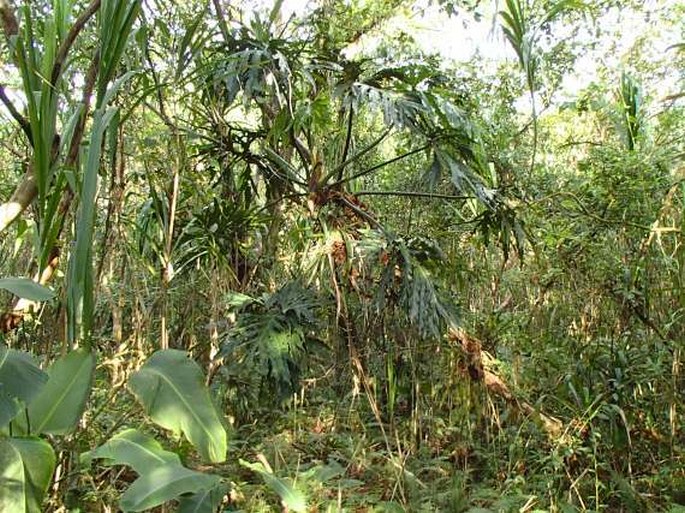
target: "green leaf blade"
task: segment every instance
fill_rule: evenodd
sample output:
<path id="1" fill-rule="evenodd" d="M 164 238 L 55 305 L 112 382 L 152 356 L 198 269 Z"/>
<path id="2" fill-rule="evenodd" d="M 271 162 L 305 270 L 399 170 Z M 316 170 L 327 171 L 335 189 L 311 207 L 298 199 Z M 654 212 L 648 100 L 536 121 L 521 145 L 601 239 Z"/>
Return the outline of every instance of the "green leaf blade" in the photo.
<path id="1" fill-rule="evenodd" d="M 108 465 L 128 465 L 137 473 L 143 475 L 161 466 L 174 465 L 181 466 L 181 460 L 177 454 L 163 449 L 161 445 L 153 438 L 134 429 L 127 429 L 115 435 L 99 447 L 80 456 L 83 463 L 87 464 L 93 459 L 103 459 L 108 460 Z"/>
<path id="2" fill-rule="evenodd" d="M 15 513 L 40 513 L 42 509 L 42 500 L 46 493 L 54 471 L 56 458 L 52 447 L 46 442 L 37 438 L 1 438 L 0 443 L 0 510 Z"/>
<path id="3" fill-rule="evenodd" d="M 80 418 L 89 395 L 96 361 L 93 353 L 84 349 L 78 349 L 55 361 L 48 372 L 49 378 L 39 395 L 29 405 L 28 414 L 31 424 L 31 428 L 34 433 L 65 434 L 70 432 L 74 429 Z"/>
<path id="4" fill-rule="evenodd" d="M 48 376 L 40 369 L 29 354 L 0 345 L 0 426 L 5 425 L 15 417 L 19 409 L 16 398 L 27 404 L 38 394 L 48 380 Z"/>
<path id="5" fill-rule="evenodd" d="M 284 506 L 296 513 L 303 513 L 307 511 L 307 500 L 303 492 L 295 487 L 285 480 L 275 475 L 271 472 L 267 471 L 262 463 L 250 463 L 244 460 L 240 460 L 241 465 L 255 472 L 261 476 L 264 481 L 273 491 L 279 495 Z"/>
<path id="6" fill-rule="evenodd" d="M 157 468 L 139 477 L 132 484 L 121 497 L 120 506 L 123 511 L 143 511 L 158 506 L 176 498 L 183 494 L 196 493 L 216 487 L 220 483 L 220 479 L 217 475 L 206 474 L 175 465 L 169 465 Z"/>
<path id="7" fill-rule="evenodd" d="M 141 369 L 130 377 L 129 387 L 153 421 L 162 427 L 177 433 L 183 433 L 205 460 L 216 463 L 225 461 L 227 446 L 227 433 L 205 386 L 201 369 L 195 362 L 188 358 L 185 352 L 176 350 L 165 350 L 154 353 Z"/>
<path id="8" fill-rule="evenodd" d="M 38 302 L 47 301 L 53 298 L 55 294 L 48 288 L 43 286 L 28 278 L 14 277 L 0 279 L 0 289 L 4 289 L 21 298 Z"/>
<path id="9" fill-rule="evenodd" d="M 214 513 L 221 504 L 226 492 L 226 486 L 223 484 L 219 484 L 212 488 L 201 491 L 188 496 L 181 497 L 179 501 L 179 506 L 178 513 Z"/>

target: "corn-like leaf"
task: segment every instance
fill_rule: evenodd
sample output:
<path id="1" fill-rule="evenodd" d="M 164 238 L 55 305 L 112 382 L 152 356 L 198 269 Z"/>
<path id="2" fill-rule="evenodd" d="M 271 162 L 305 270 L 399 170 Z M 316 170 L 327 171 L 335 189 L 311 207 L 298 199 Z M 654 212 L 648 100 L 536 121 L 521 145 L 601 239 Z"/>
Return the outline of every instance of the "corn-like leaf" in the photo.
<path id="1" fill-rule="evenodd" d="M 259 474 L 265 482 L 273 491 L 279 495 L 284 506 L 289 510 L 298 513 L 302 513 L 307 511 L 307 503 L 306 496 L 301 491 L 285 480 L 275 475 L 267 470 L 262 463 L 250 463 L 244 460 L 240 460 L 241 465 Z"/>
<path id="2" fill-rule="evenodd" d="M 28 278 L 2 278 L 0 281 L 0 289 L 4 289 L 21 298 L 27 299 L 31 301 L 41 302 L 50 300 L 55 296 L 54 292 L 48 288 Z"/>
<path id="3" fill-rule="evenodd" d="M 179 501 L 179 506 L 178 513 L 214 513 L 222 502 L 226 492 L 226 486 L 220 483 L 215 487 L 200 491 L 188 496 L 181 497 Z"/>
<path id="4" fill-rule="evenodd" d="M 110 109 L 104 112 L 98 109 L 95 113 L 91 135 L 87 161 L 84 167 L 80 198 L 81 203 L 76 226 L 76 244 L 69 263 L 67 297 L 67 335 L 70 342 L 75 343 L 81 335 L 87 341 L 90 334 L 90 325 L 92 318 L 93 301 L 92 296 L 92 245 L 95 214 L 96 194 L 102 144 L 105 132 L 116 113 L 116 109 Z"/>

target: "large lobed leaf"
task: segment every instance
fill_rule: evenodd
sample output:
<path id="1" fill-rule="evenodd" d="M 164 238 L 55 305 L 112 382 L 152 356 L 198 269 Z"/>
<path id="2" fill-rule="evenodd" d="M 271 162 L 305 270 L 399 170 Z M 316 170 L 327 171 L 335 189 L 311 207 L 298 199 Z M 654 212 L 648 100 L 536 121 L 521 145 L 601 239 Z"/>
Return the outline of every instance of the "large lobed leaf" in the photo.
<path id="1" fill-rule="evenodd" d="M 195 362 L 188 358 L 185 352 L 176 350 L 162 350 L 153 354 L 139 371 L 132 375 L 129 381 L 129 387 L 154 422 L 176 433 L 183 433 L 205 460 L 212 462 L 223 462 L 226 456 L 227 446 L 227 434 L 206 387 L 201 369 Z"/>
<path id="2" fill-rule="evenodd" d="M 53 449 L 46 441 L 36 438 L 0 438 L 0 511 L 15 513 L 38 513 L 42 511 L 41 504 L 50 482 L 55 466 L 55 455 Z"/>

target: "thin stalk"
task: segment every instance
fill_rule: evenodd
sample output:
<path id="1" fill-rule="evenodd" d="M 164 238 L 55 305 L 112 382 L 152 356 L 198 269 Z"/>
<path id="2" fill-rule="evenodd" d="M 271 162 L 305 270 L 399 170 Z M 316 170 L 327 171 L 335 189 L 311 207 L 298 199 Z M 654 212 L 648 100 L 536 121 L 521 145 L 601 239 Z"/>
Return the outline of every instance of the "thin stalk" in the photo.
<path id="1" fill-rule="evenodd" d="M 338 175 L 346 167 L 357 160 L 370 151 L 384 140 L 391 131 L 393 127 L 389 127 L 375 140 L 366 147 L 345 161 L 335 168 L 327 175 L 326 175 L 322 181 L 322 183 L 326 183 L 330 179 Z"/>
<path id="2" fill-rule="evenodd" d="M 163 270 L 162 290 L 163 296 L 162 302 L 161 325 L 161 349 L 168 349 L 169 345 L 167 323 L 168 286 L 172 277 L 171 256 L 173 248 L 173 237 L 180 184 L 180 173 L 181 163 L 178 151 L 176 151 L 172 189 L 169 208 L 169 222 L 167 228 L 164 255 L 165 268 Z M 180 137 L 176 134 L 175 141 L 178 150 L 181 145 Z"/>
<path id="3" fill-rule="evenodd" d="M 377 170 L 416 154 L 424 151 L 432 146 L 431 144 L 426 144 L 426 145 L 393 158 L 371 167 L 341 180 L 335 182 L 329 187 L 333 188 L 345 183 L 372 173 Z"/>
<path id="4" fill-rule="evenodd" d="M 228 28 L 223 10 L 221 5 L 220 0 L 213 0 L 213 5 L 215 9 L 218 21 L 219 27 L 225 42 L 228 42 L 230 39 L 230 34 Z"/>
<path id="5" fill-rule="evenodd" d="M 350 106 L 348 118 L 346 137 L 345 143 L 341 160 L 342 162 L 346 162 L 351 142 L 352 130 L 353 126 L 354 110 L 352 106 Z M 344 167 L 340 166 L 337 180 L 340 181 L 343 179 L 343 175 Z"/>
<path id="6" fill-rule="evenodd" d="M 531 161 L 530 166 L 530 170 L 531 176 L 534 171 L 535 164 L 536 160 L 537 147 L 538 143 L 538 120 L 537 116 L 533 85 L 530 83 L 530 93 L 532 113 L 533 137 L 533 144 Z"/>

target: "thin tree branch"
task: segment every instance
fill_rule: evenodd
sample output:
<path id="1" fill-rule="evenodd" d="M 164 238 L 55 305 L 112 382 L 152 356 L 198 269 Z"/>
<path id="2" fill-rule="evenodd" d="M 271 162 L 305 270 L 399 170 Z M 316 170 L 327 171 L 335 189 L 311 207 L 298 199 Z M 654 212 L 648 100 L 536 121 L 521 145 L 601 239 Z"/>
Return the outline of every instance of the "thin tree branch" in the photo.
<path id="1" fill-rule="evenodd" d="M 83 111 L 73 134 L 68 154 L 66 160 L 67 166 L 74 166 L 78 159 L 80 145 L 83 137 L 91 99 L 97 77 L 100 59 L 100 54 L 98 50 L 94 56 L 89 68 L 87 72 L 82 97 Z"/>
<path id="2" fill-rule="evenodd" d="M 35 177 L 30 166 L 21 182 L 17 187 L 9 201 L 0 205 L 0 234 L 32 203 L 38 193 Z"/>
<path id="3" fill-rule="evenodd" d="M 33 139 L 30 127 L 30 123 L 28 121 L 15 107 L 9 98 L 6 94 L 5 90 L 4 85 L 0 84 L 0 99 L 7 109 L 12 117 L 17 121 L 28 140 L 31 146 L 33 146 Z"/>
<path id="4" fill-rule="evenodd" d="M 312 156 L 309 150 L 299 138 L 292 133 L 292 141 L 294 146 L 305 166 L 308 166 L 312 164 Z"/>
<path id="5" fill-rule="evenodd" d="M 219 27 L 225 42 L 227 42 L 230 40 L 230 36 L 224 13 L 221 5 L 220 0 L 213 0 L 213 5 L 216 12 Z"/>
<path id="6" fill-rule="evenodd" d="M 76 38 L 90 18 L 99 10 L 101 4 L 101 0 L 93 0 L 86 10 L 76 19 L 59 48 L 56 55 L 51 75 L 51 85 L 56 85 L 59 79 L 68 54 Z"/>
<path id="7" fill-rule="evenodd" d="M 343 196 L 336 197 L 336 199 L 344 204 L 360 216 L 362 217 L 378 228 L 379 228 L 385 232 L 386 231 L 382 224 L 375 218 L 370 214 L 351 202 Z"/>
<path id="8" fill-rule="evenodd" d="M 346 162 L 351 142 L 354 112 L 354 107 L 350 106 L 348 117 L 347 130 L 346 134 L 346 138 L 341 161 Z M 343 179 L 343 174 L 344 168 L 340 167 L 337 179 L 339 181 Z"/>
<path id="9" fill-rule="evenodd" d="M 530 165 L 530 172 L 532 176 L 535 166 L 537 153 L 538 139 L 538 116 L 536 106 L 534 91 L 532 81 L 530 84 L 530 96 L 532 112 L 533 124 L 533 144 L 531 160 Z"/>
<path id="10" fill-rule="evenodd" d="M 293 200 L 298 198 L 302 198 L 308 196 L 309 192 L 295 193 L 284 195 L 277 199 L 273 201 L 267 203 L 255 211 L 258 213 L 268 210 L 282 202 L 286 200 Z"/>
<path id="11" fill-rule="evenodd" d="M 145 57 L 150 67 L 150 72 L 152 76 L 156 94 L 159 106 L 159 110 L 152 109 L 162 120 L 167 127 L 173 134 L 177 133 L 178 129 L 166 112 L 162 90 L 162 84 L 159 79 L 158 75 L 153 64 L 149 48 L 146 45 L 145 50 Z"/>
<path id="12" fill-rule="evenodd" d="M 379 138 L 378 138 L 365 148 L 360 151 L 342 163 L 334 169 L 324 178 L 323 183 L 327 182 L 331 178 L 341 173 L 344 168 L 357 160 L 367 153 L 383 141 L 391 131 L 393 127 L 391 126 L 383 132 Z"/>

